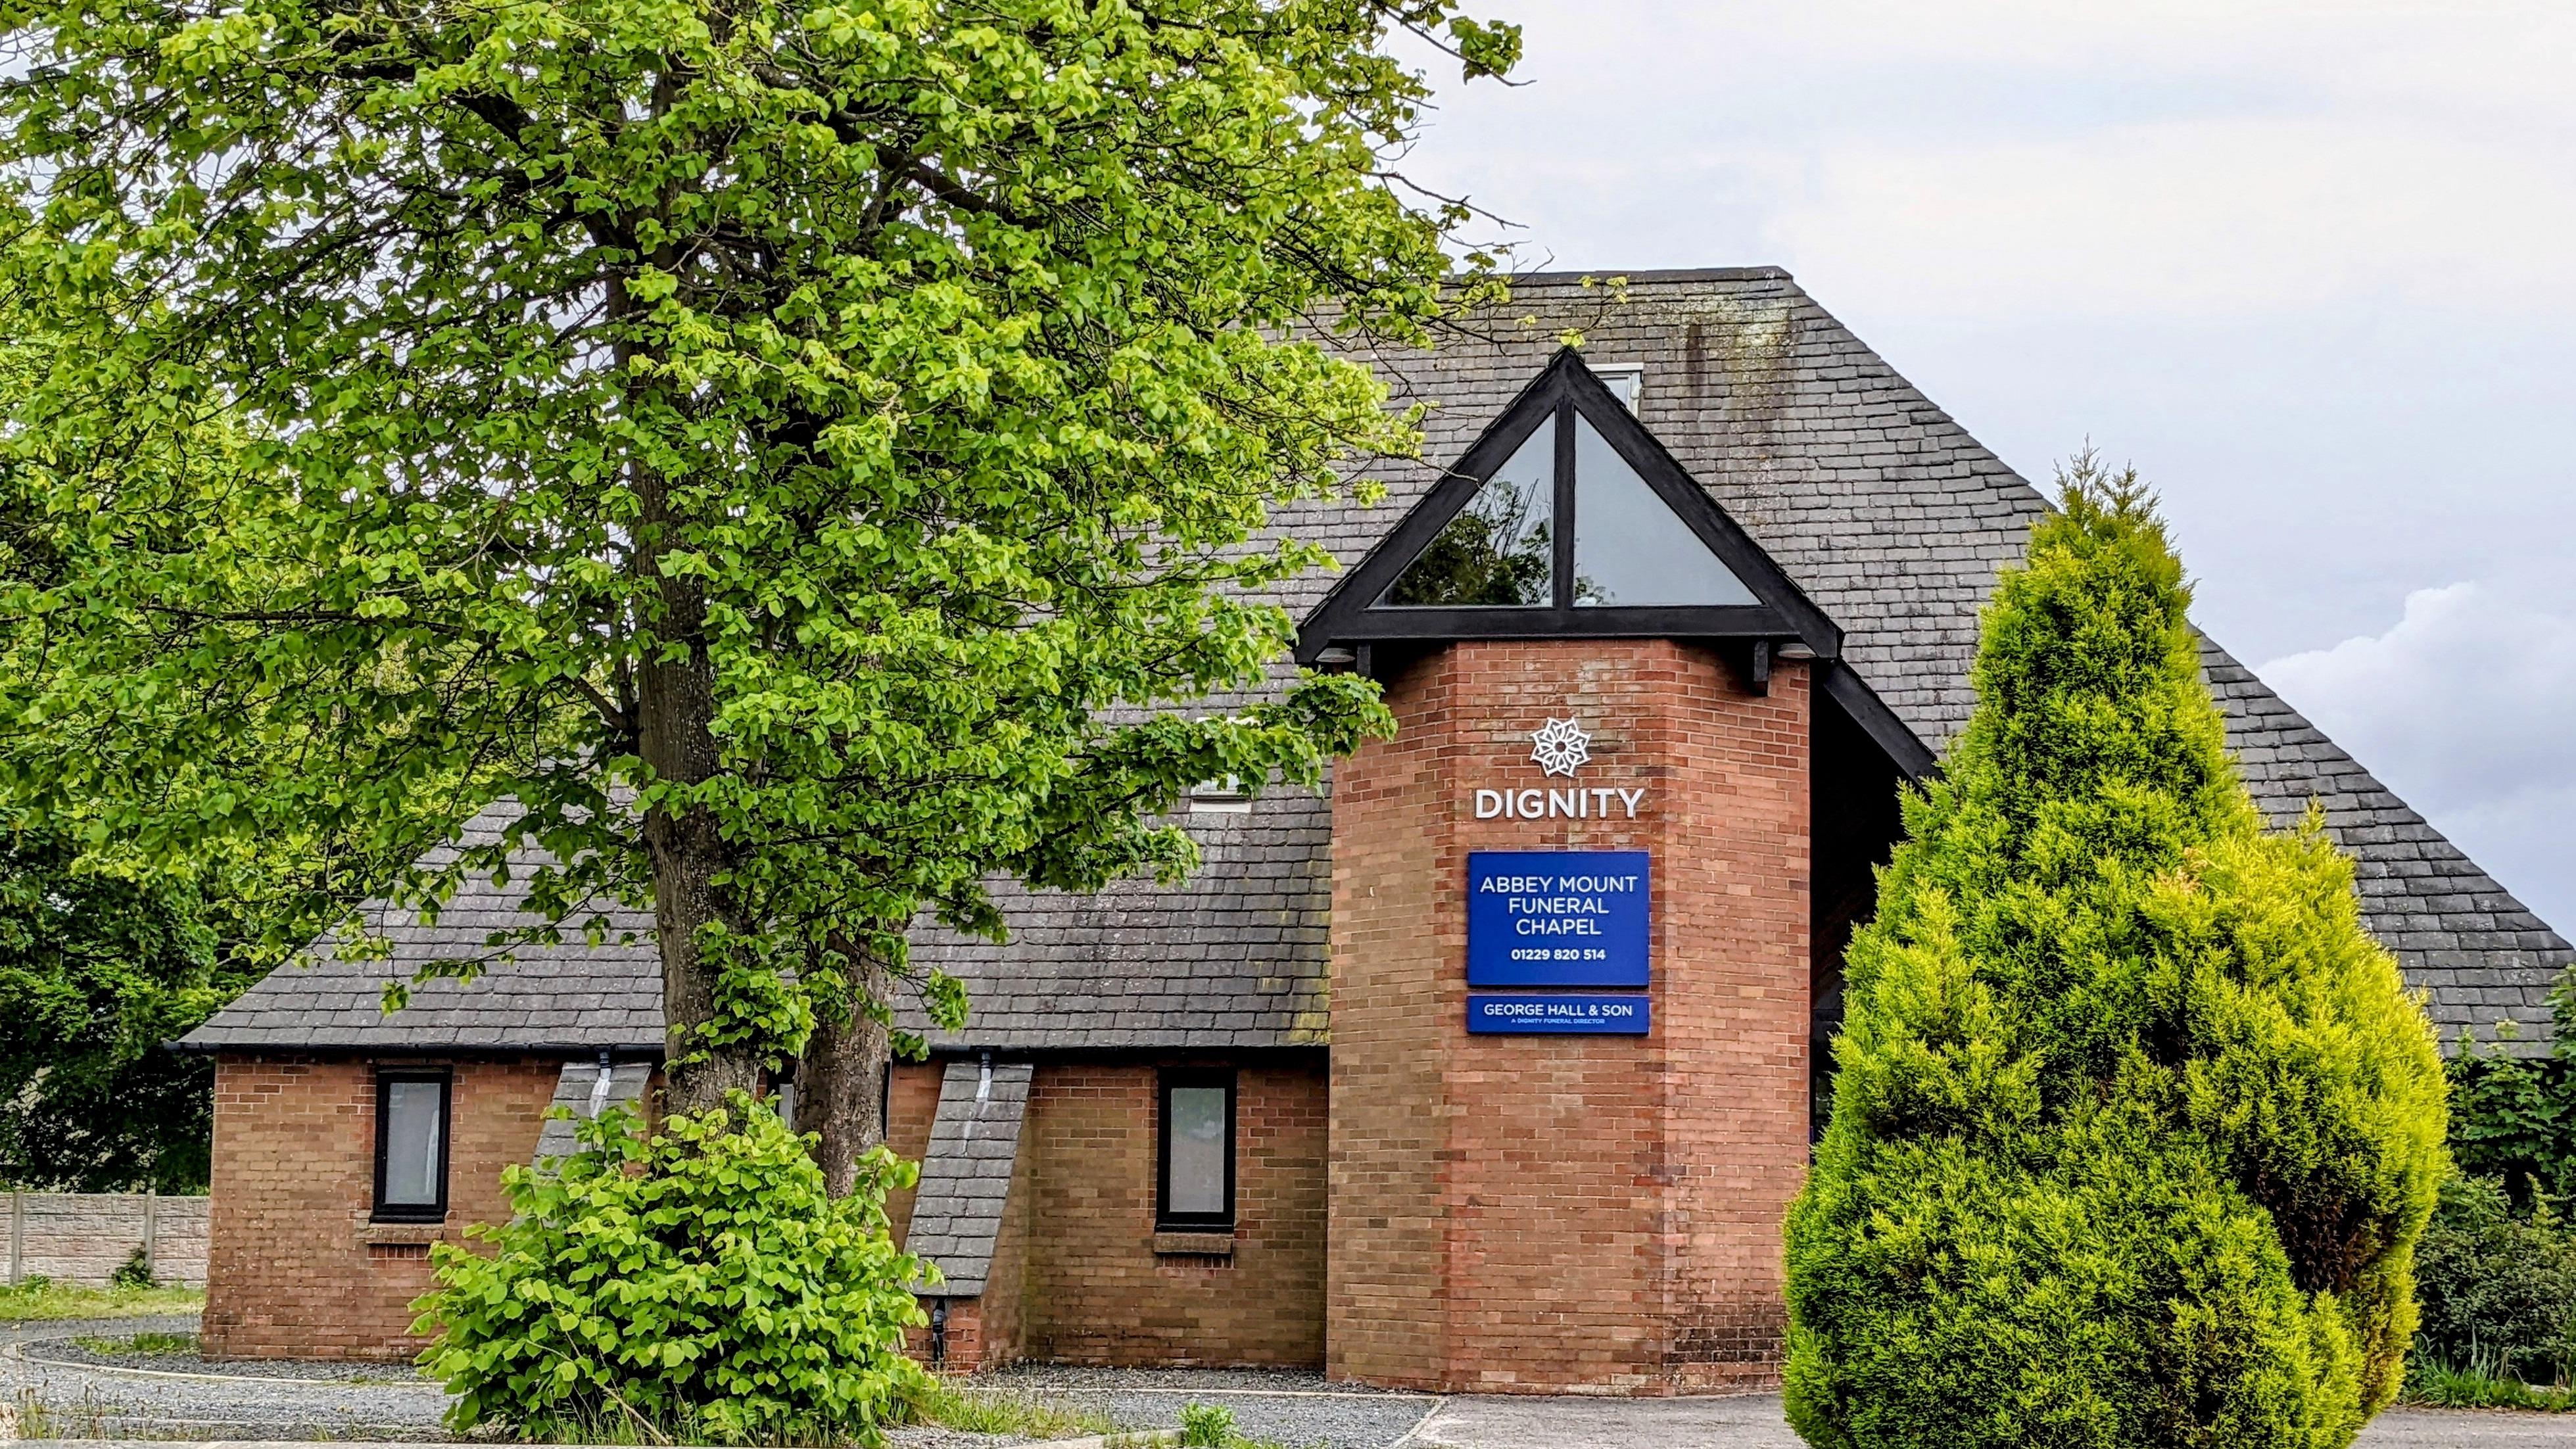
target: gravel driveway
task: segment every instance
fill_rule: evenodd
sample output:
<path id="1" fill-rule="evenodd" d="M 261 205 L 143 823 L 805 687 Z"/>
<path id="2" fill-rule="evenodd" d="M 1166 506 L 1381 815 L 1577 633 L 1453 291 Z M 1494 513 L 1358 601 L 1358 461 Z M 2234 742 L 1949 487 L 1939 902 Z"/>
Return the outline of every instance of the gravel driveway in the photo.
<path id="1" fill-rule="evenodd" d="M 1230 1408 L 1240 1433 L 1303 1449 L 1384 1449 L 1406 1439 L 1441 1402 L 1436 1396 L 1377 1390 L 1327 1382 L 1320 1373 L 1271 1371 L 1113 1370 L 1025 1364 L 984 1376 L 975 1382 L 1033 1398 L 1101 1412 L 1125 1427 L 1169 1427 L 1176 1424 L 1183 1405 L 1195 1401 Z"/>
<path id="2" fill-rule="evenodd" d="M 13 1401 L 40 1406 L 43 1417 L 24 1426 L 27 1433 L 92 1438 L 120 1436 L 285 1439 L 420 1439 L 445 1437 L 438 1424 L 447 1402 L 445 1392 L 395 1364 L 356 1370 L 345 1366 L 263 1366 L 258 1374 L 179 1372 L 69 1361 L 82 1355 L 64 1340 L 79 1335 L 125 1338 L 142 1331 L 194 1332 L 194 1316 L 11 1324 L 0 1329 L 0 1370 Z"/>
<path id="3" fill-rule="evenodd" d="M 1327 1384 L 1319 1374 L 1263 1371 L 1109 1370 L 1032 1365 L 971 1379 L 973 1385 L 1090 1410 L 1132 1428 L 1169 1428 L 1189 1401 L 1224 1404 L 1243 1433 L 1303 1449 L 1801 1449 L 1782 1419 L 1778 1395 L 1727 1398 L 1635 1399 L 1432 1396 Z M 245 1364 L 202 1373 L 139 1368 L 84 1353 L 66 1342 L 76 1334 L 123 1338 L 140 1331 L 193 1332 L 192 1316 L 0 1325 L 0 1377 L 11 1400 L 42 1405 L 46 1417 L 25 1427 L 28 1434 L 89 1439 L 441 1440 L 445 1393 L 396 1366 Z M 2361 1449 L 2576 1449 L 2576 1416 L 2398 1410 L 2382 1415 L 2360 1438 Z M 1003 1449 L 1022 1441 L 933 1430 L 903 1430 L 891 1435 L 894 1449 Z"/>

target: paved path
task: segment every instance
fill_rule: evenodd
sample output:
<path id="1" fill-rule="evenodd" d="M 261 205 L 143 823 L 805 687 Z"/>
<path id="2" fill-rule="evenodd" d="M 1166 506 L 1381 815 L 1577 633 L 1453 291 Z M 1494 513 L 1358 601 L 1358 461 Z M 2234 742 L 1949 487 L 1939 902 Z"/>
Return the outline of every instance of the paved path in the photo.
<path id="1" fill-rule="evenodd" d="M 1404 1449 L 1803 1449 L 1803 1443 L 1785 1424 L 1778 1395 L 1727 1398 L 1610 1400 L 1601 1399 L 1462 1397 L 1445 1400 L 1404 1445 Z M 2359 1449 L 2576 1449 L 2576 1416 L 2402 1409 L 2385 1412 L 2359 1437 Z"/>
<path id="2" fill-rule="evenodd" d="M 1718 1398 L 1610 1399 L 1507 1397 L 1461 1397 L 1445 1400 L 1406 1443 L 1406 1449 L 1589 1449 L 1597 1445 L 1626 1449 L 1804 1449 L 1803 1441 L 1786 1426 L 1777 1394 Z"/>
<path id="3" fill-rule="evenodd" d="M 2365 1430 L 2357 1442 L 2362 1449 L 2490 1449 L 2519 1449 L 2576 1445 L 2576 1414 L 2549 1415 L 2532 1413 L 2395 1409 L 2384 1413 Z"/>

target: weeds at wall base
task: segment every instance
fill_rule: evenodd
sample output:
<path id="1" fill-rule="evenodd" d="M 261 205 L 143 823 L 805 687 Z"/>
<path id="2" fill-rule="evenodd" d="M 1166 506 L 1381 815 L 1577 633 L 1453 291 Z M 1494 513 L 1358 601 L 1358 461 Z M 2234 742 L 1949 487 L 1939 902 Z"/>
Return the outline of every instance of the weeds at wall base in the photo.
<path id="1" fill-rule="evenodd" d="M 2418 1359 L 2410 1361 L 2400 1400 L 2410 1406 L 2461 1409 L 2510 1409 L 2557 1413 L 2576 1411 L 2576 1387 L 2531 1385 L 2517 1380 L 2499 1377 L 2474 1367 L 2464 1369 Z"/>
<path id="2" fill-rule="evenodd" d="M 1041 1439 L 1099 1436 L 1114 1447 L 1130 1434 L 1138 1447 L 1165 1442 L 1168 1436 L 1128 1429 L 1103 1414 L 997 1390 L 965 1387 L 942 1379 L 903 1399 L 887 1427 L 934 1427 L 958 1432 Z M 504 1430 L 477 1434 L 474 1438 L 494 1441 L 631 1446 L 702 1446 L 729 1442 L 682 1427 L 671 1433 L 636 1418 L 622 1416 L 562 1426 L 562 1430 L 524 1441 Z"/>

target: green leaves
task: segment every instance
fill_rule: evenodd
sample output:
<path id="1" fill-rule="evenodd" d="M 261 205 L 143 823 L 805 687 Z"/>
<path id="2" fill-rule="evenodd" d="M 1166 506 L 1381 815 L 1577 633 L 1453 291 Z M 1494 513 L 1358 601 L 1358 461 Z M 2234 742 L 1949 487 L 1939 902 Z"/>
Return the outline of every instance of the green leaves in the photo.
<path id="1" fill-rule="evenodd" d="M 1515 24 L 1500 22 L 1480 22 L 1470 17 L 1459 16 L 1449 19 L 1449 33 L 1463 64 L 1466 79 L 1504 76 L 1517 66 L 1522 55 L 1522 28 Z"/>
<path id="2" fill-rule="evenodd" d="M 925 1269 L 890 1245 L 883 1203 L 888 1190 L 912 1187 L 918 1171 L 879 1149 L 861 1161 L 856 1191 L 834 1201 L 806 1148 L 763 1104 L 739 1094 L 721 1111 L 668 1119 L 654 1135 L 624 1107 L 576 1125 L 582 1151 L 559 1163 L 506 1169 L 512 1221 L 470 1230 L 487 1248 L 434 1248 L 440 1288 L 418 1302 L 419 1332 L 438 1334 L 420 1360 L 459 1397 L 449 1422 L 459 1433 L 496 1426 L 530 1438 L 592 1440 L 639 1434 L 657 1442 L 774 1443 L 872 1442 L 898 1402 L 927 1386 L 927 1374 L 901 1353 L 905 1330 L 926 1321 L 910 1291 Z"/>
<path id="3" fill-rule="evenodd" d="M 2394 1393 L 2414 1315 L 2409 1261 L 2444 1171 L 2444 1080 L 2430 1030 L 2389 956 L 2362 927 L 2350 867 L 2313 816 L 2298 831 L 2269 833 L 2234 777 L 2188 621 L 2181 569 L 2135 476 L 2106 476 L 2085 456 L 1987 609 L 1974 675 L 1979 704 L 1935 781 L 1905 802 L 1906 836 L 1881 876 L 1878 914 L 1850 946 L 1832 1117 L 1789 1223 L 1789 1415 L 1813 1444 L 2344 1445 Z"/>
<path id="4" fill-rule="evenodd" d="M 1 166 L 29 225 L 0 276 L 30 338 L 0 452 L 48 565 L 0 589 L 0 807 L 148 862 L 291 848 L 273 950 L 334 922 L 369 890 L 423 906 L 530 845 L 554 861 L 519 868 L 538 923 L 494 938 L 490 953 L 582 923 L 604 899 L 657 900 L 674 969 L 709 986 L 674 1002 L 684 1069 L 701 1048 L 747 1059 L 796 1051 L 843 932 L 888 946 L 919 916 L 989 934 L 996 873 L 1074 887 L 1187 865 L 1187 844 L 1152 818 L 1193 782 L 1220 773 L 1296 786 L 1389 719 L 1348 681 L 1272 678 L 1292 623 L 1261 596 L 1324 558 L 1271 526 L 1280 504 L 1339 490 L 1356 462 L 1414 444 L 1367 371 L 1318 340 L 1418 344 L 1445 309 L 1449 214 L 1415 211 L 1380 176 L 1428 92 L 1383 46 L 1394 26 L 1452 40 L 1478 74 L 1507 68 L 1519 37 L 1437 0 L 1302 6 L 1195 0 L 1145 11 L 1051 1 L 852 0 L 812 7 L 580 0 L 391 11 L 299 0 L 141 6 L 114 1 L 18 12 L 33 69 L 0 98 Z M 500 800 L 515 810 L 506 838 L 411 863 L 455 825 Z M 962 1004 L 894 955 L 892 970 L 946 1014 Z"/>
<path id="5" fill-rule="evenodd" d="M 116 1192 L 148 1184 L 166 1192 L 202 1191 L 208 1178 L 212 1063 L 168 1052 L 163 1045 L 199 1024 L 245 982 L 219 967 L 214 937 L 195 892 L 184 879 L 120 879 L 84 867 L 79 853 L 59 837 L 0 836 L 0 1169 L 14 1185 Z"/>

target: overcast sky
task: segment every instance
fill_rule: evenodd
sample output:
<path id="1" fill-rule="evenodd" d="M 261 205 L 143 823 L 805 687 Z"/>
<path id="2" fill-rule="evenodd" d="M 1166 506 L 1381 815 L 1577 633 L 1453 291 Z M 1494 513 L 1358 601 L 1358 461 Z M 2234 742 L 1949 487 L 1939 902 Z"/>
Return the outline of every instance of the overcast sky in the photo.
<path id="1" fill-rule="evenodd" d="M 2561 931 L 2576 930 L 2576 685 L 2576 470 L 2567 442 L 2576 400 L 2576 4 L 2306 4 L 2270 0 L 1742 4 L 1695 0 L 1481 0 L 1476 11 L 1527 26 L 1524 86 L 1443 86 L 1442 106 L 1406 171 L 1516 221 L 1521 264 L 1604 270 L 1775 263 L 2024 475 L 2040 482 L 2087 440 L 2158 484 L 2196 584 L 2198 621 Z"/>

